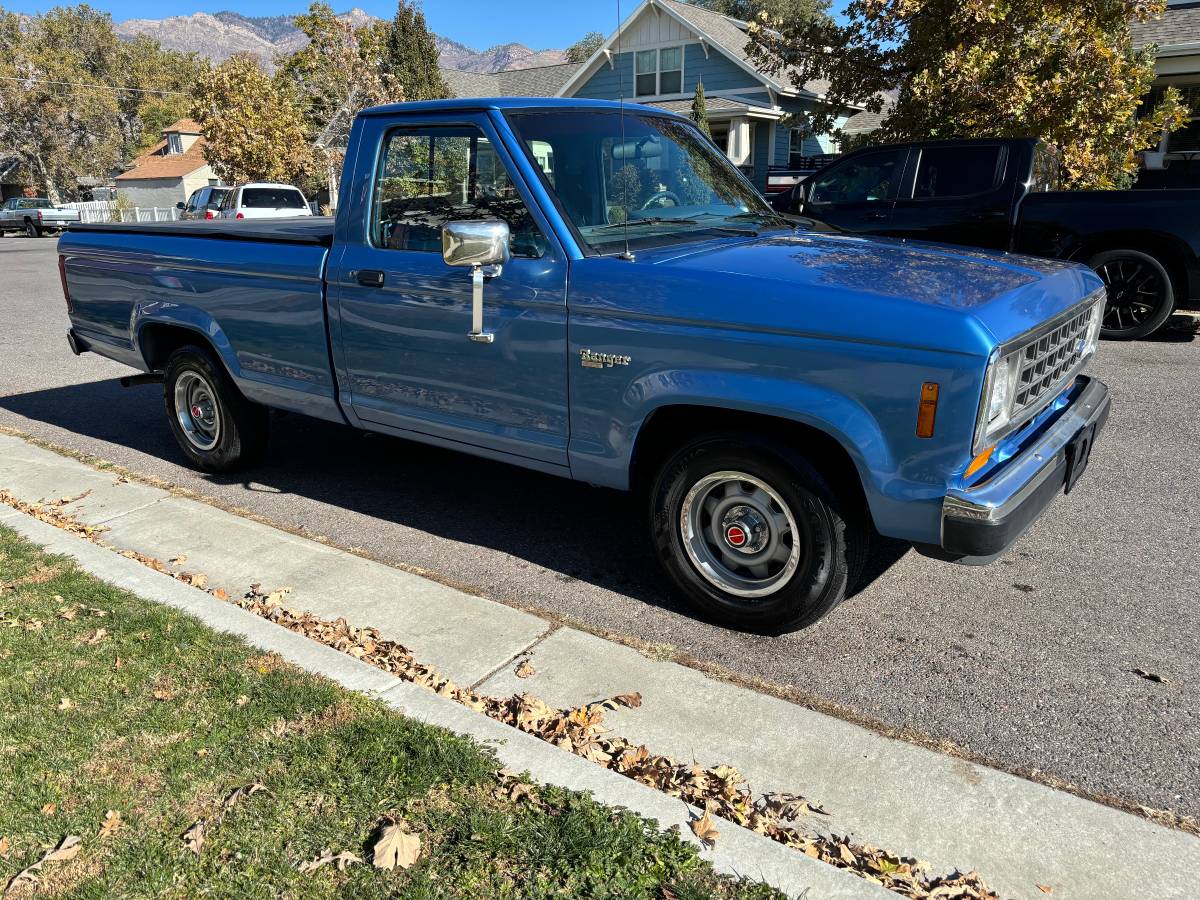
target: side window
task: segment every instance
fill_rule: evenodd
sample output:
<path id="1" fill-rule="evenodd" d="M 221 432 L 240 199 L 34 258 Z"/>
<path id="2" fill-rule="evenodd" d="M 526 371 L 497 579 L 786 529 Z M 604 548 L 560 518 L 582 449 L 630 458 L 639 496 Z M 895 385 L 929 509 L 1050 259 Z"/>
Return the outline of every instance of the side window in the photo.
<path id="1" fill-rule="evenodd" d="M 814 182 L 807 199 L 811 203 L 881 202 L 893 199 L 897 191 L 906 152 L 902 150 L 881 150 L 861 155 L 838 165 Z"/>
<path id="2" fill-rule="evenodd" d="M 1060 166 L 1058 158 L 1040 143 L 1034 150 L 1033 177 L 1029 188 L 1030 192 L 1042 192 L 1057 191 L 1060 186 L 1059 172 Z"/>
<path id="3" fill-rule="evenodd" d="M 195 212 L 200 206 L 200 200 L 202 191 L 195 191 L 190 195 L 185 207 L 185 212 Z"/>
<path id="4" fill-rule="evenodd" d="M 508 223 L 511 234 L 510 250 L 514 256 L 540 257 L 545 251 L 545 239 L 515 187 L 495 147 L 477 128 L 469 127 L 394 130 L 385 137 L 375 183 L 370 229 L 372 243 L 380 248 L 441 253 L 442 245 L 441 229 L 445 222 L 482 219 L 498 219 Z"/>
<path id="5" fill-rule="evenodd" d="M 961 146 L 924 149 L 921 153 L 914 188 L 913 199 L 942 199 L 967 197 L 988 192 L 995 188 L 1001 175 L 1000 168 L 1001 148 L 997 146 L 986 146 L 978 147 Z"/>

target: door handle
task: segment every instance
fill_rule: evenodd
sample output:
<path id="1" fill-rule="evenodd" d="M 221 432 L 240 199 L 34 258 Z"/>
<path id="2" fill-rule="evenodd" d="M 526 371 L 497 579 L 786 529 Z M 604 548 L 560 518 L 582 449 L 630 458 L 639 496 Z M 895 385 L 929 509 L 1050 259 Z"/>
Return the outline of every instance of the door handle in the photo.
<path id="1" fill-rule="evenodd" d="M 383 270 L 359 270 L 354 273 L 354 277 L 360 285 L 372 287 L 382 287 L 385 283 L 386 277 Z"/>

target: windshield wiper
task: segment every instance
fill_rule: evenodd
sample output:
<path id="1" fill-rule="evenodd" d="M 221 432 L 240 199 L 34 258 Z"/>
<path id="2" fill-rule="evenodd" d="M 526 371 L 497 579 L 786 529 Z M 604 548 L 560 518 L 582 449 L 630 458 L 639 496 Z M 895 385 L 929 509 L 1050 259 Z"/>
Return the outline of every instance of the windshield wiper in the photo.
<path id="1" fill-rule="evenodd" d="M 723 217 L 730 220 L 746 220 L 751 219 L 761 221 L 775 222 L 784 225 L 790 225 L 790 222 L 783 216 L 775 212 L 769 213 L 745 212 Z"/>
<path id="2" fill-rule="evenodd" d="M 605 230 L 628 227 L 637 227 L 641 225 L 678 224 L 700 224 L 698 220 L 687 218 L 649 217 L 629 220 L 626 222 L 610 223 L 603 225 L 593 226 L 591 230 Z"/>

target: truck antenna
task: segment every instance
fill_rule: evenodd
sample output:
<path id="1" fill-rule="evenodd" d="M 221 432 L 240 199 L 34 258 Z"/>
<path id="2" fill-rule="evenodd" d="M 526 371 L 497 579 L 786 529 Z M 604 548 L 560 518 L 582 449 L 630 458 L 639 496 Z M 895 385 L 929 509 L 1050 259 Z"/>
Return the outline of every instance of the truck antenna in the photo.
<path id="1" fill-rule="evenodd" d="M 623 70 L 618 68 L 620 140 L 621 156 L 626 155 L 625 119 L 624 108 L 625 93 Z M 634 261 L 636 256 L 630 251 L 628 230 L 629 218 L 629 208 L 623 202 L 622 206 L 624 218 L 623 223 L 624 251 L 618 258 L 628 261 Z M 620 0 L 616 0 L 617 22 L 617 62 L 619 67 L 622 54 L 622 38 L 623 24 Z M 629 201 L 624 191 L 625 180 L 618 176 L 616 155 L 614 152 L 614 171 L 615 181 L 622 189 L 622 201 Z"/>

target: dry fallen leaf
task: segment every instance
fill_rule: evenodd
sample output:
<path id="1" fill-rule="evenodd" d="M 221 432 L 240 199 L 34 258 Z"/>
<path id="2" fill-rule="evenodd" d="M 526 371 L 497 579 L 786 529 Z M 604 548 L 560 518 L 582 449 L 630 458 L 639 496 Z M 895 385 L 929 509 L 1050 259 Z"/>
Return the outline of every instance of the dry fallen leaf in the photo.
<path id="1" fill-rule="evenodd" d="M 642 704 L 642 698 L 640 692 L 631 692 L 618 695 L 612 698 L 617 703 L 628 708 L 639 708 Z"/>
<path id="2" fill-rule="evenodd" d="M 515 671 L 516 678 L 525 679 L 535 674 L 536 671 L 532 664 L 527 660 L 523 660 L 517 667 Z"/>
<path id="3" fill-rule="evenodd" d="M 81 639 L 83 644 L 93 646 L 104 640 L 109 634 L 106 629 L 100 628 Z"/>
<path id="4" fill-rule="evenodd" d="M 1053 892 L 1053 888 L 1050 886 L 1038 883 L 1035 883 L 1035 887 L 1040 891 L 1045 894 L 1049 894 Z"/>
<path id="5" fill-rule="evenodd" d="M 250 702 L 250 698 L 246 695 L 241 695 L 235 699 L 236 705 L 240 707 L 246 705 Z"/>
<path id="6" fill-rule="evenodd" d="M 338 871 L 344 871 L 348 865 L 360 864 L 364 861 L 349 851 L 333 854 L 327 850 L 319 856 L 310 861 L 301 863 L 298 868 L 301 873 L 309 873 L 329 864 L 334 864 Z"/>
<path id="7" fill-rule="evenodd" d="M 410 868 L 419 858 L 421 842 L 419 836 L 408 831 L 403 823 L 394 823 L 385 827 L 373 849 L 372 863 L 376 868 L 390 870 L 398 866 L 402 869 Z"/>
<path id="8" fill-rule="evenodd" d="M 242 800 L 260 792 L 265 792 L 270 793 L 266 786 L 259 782 L 255 782 L 238 788 L 228 794 L 223 802 L 223 809 L 230 809 Z"/>
<path id="9" fill-rule="evenodd" d="M 180 554 L 175 557 L 170 559 L 169 562 L 174 565 L 182 565 L 187 562 L 187 554 Z"/>
<path id="10" fill-rule="evenodd" d="M 64 711 L 69 710 L 75 707 L 75 705 L 73 701 L 66 697 L 62 697 L 57 707 L 58 711 Z"/>
<path id="11" fill-rule="evenodd" d="M 1132 674 L 1152 682 L 1162 684 L 1170 684 L 1170 680 L 1156 673 L 1140 669 L 1133 669 Z"/>
<path id="12" fill-rule="evenodd" d="M 229 595 L 224 589 L 218 588 L 211 593 L 217 599 L 223 601 L 229 600 Z"/>
<path id="13" fill-rule="evenodd" d="M 194 574 L 189 577 L 188 581 L 190 585 L 196 588 L 202 589 L 206 588 L 208 581 L 208 576 L 201 574 Z"/>
<path id="14" fill-rule="evenodd" d="M 10 839 L 6 836 L 4 837 L 0 837 L 0 858 L 6 859 L 10 856 L 11 844 Z"/>
<path id="15" fill-rule="evenodd" d="M 163 688 L 158 688 L 153 693 L 153 698 L 159 701 L 164 702 L 173 700 L 175 696 L 174 693 L 167 689 Z"/>
<path id="16" fill-rule="evenodd" d="M 124 823 L 120 810 L 108 810 L 102 823 L 99 833 L 101 837 L 109 837 L 121 828 Z"/>
<path id="17" fill-rule="evenodd" d="M 200 747 L 195 752 L 196 757 L 203 757 L 207 756 L 209 752 L 207 748 Z"/>
<path id="18" fill-rule="evenodd" d="M 203 818 L 198 820 L 184 832 L 181 836 L 186 848 L 199 856 L 206 837 L 207 821 Z"/>
<path id="19" fill-rule="evenodd" d="M 45 855 L 40 863 L 53 862 L 63 862 L 68 861 L 77 856 L 81 849 L 81 840 L 78 836 L 70 835 L 64 838 L 57 847 Z"/>
<path id="20" fill-rule="evenodd" d="M 701 817 L 691 820 L 690 825 L 693 831 L 703 844 L 711 847 L 719 836 L 719 831 L 715 826 L 714 820 L 711 816 L 710 811 L 706 808 L 704 813 Z"/>
<path id="21" fill-rule="evenodd" d="M 41 807 L 41 813 L 45 816 L 53 816 L 57 810 L 57 804 L 52 802 L 48 802 Z"/>

